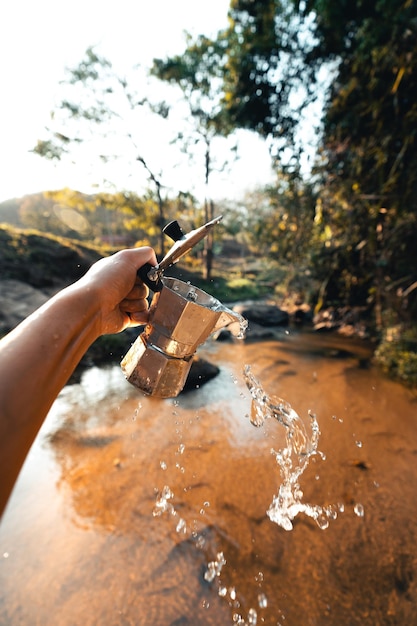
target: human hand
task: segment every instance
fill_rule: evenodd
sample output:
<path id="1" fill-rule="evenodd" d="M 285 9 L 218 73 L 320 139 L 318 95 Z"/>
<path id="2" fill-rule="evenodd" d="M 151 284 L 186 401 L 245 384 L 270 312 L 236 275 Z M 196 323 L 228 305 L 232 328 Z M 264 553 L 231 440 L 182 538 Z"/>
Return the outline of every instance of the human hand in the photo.
<path id="1" fill-rule="evenodd" d="M 110 334 L 119 332 L 128 327 L 146 323 L 148 316 L 148 288 L 137 275 L 137 270 L 146 263 L 157 266 L 157 260 L 154 250 L 149 247 L 143 247 L 123 250 L 109 257 L 102 259 L 95 263 L 77 284 L 81 287 L 90 291 L 97 300 L 97 304 L 99 308 L 99 334 Z"/>

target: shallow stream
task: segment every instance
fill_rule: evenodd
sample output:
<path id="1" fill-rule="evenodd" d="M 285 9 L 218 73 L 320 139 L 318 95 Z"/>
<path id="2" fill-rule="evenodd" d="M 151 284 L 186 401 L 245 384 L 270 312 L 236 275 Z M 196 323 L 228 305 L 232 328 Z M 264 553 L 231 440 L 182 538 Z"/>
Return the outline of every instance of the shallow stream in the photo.
<path id="1" fill-rule="evenodd" d="M 54 405 L 31 452 L 0 526 L 0 626 L 109 626 L 136 625 L 163 626 L 257 624 L 289 626 L 328 625 L 334 626 L 414 624 L 417 616 L 417 406 L 414 394 L 361 365 L 363 353 L 350 353 L 318 338 L 292 334 L 279 341 L 255 343 L 209 343 L 198 353 L 221 366 L 220 375 L 202 388 L 169 401 L 145 397 L 125 381 L 119 367 L 93 368 L 84 374 L 80 384 L 66 387 Z M 288 446 L 288 429 L 276 419 L 267 419 L 258 427 L 253 427 L 252 399 L 242 372 L 247 364 L 267 395 L 281 397 L 304 422 L 309 435 L 313 418 L 318 424 L 317 453 L 311 454 L 297 480 L 298 507 L 288 529 L 266 514 L 284 482 L 278 454 Z M 325 513 L 326 523 L 317 516 L 308 511 Z"/>

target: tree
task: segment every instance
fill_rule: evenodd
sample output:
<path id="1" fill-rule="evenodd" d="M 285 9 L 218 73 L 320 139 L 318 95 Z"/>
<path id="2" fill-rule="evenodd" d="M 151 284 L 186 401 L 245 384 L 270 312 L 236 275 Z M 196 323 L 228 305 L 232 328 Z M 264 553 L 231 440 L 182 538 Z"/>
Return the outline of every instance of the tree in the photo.
<path id="1" fill-rule="evenodd" d="M 187 47 L 183 54 L 164 59 L 154 59 L 151 74 L 166 82 L 179 87 L 187 110 L 186 115 L 189 121 L 188 128 L 178 134 L 177 141 L 181 142 L 184 151 L 195 158 L 197 148 L 202 147 L 201 161 L 206 192 L 204 203 L 204 222 L 214 219 L 214 204 L 209 190 L 212 172 L 219 167 L 215 157 L 215 144 L 219 139 L 228 137 L 234 129 L 222 108 L 223 84 L 224 45 L 221 39 L 214 41 L 200 34 L 194 41 L 188 34 L 187 39 Z M 205 240 L 205 278 L 210 281 L 213 261 L 213 234 L 211 230 Z M 169 113 L 170 107 L 166 102 L 162 109 Z M 224 169 L 227 164 L 227 159 L 222 161 L 220 168 Z"/>
<path id="2" fill-rule="evenodd" d="M 330 91 L 325 117 L 320 174 L 322 228 L 329 228 L 328 248 L 345 263 L 344 271 L 353 287 L 352 293 L 363 303 L 373 297 L 378 327 L 383 327 L 383 309 L 404 309 L 404 298 L 396 299 L 394 293 L 402 294 L 415 282 L 417 275 L 414 245 L 405 233 L 416 232 L 417 149 L 416 140 L 417 106 L 414 95 L 416 91 L 417 10 L 414 3 L 406 1 L 399 4 L 393 0 L 377 2 L 343 2 L 335 4 L 329 0 L 310 0 L 306 9 L 317 11 L 317 59 L 338 59 L 337 74 Z M 358 294 L 358 284 L 363 287 Z"/>
<path id="3" fill-rule="evenodd" d="M 300 12 L 292 0 L 231 0 L 229 14 L 230 27 L 219 35 L 226 42 L 225 51 L 227 58 L 224 75 L 224 97 L 223 104 L 233 124 L 238 127 L 254 130 L 269 141 L 273 158 L 279 163 L 279 167 L 296 171 L 305 148 L 305 140 L 296 132 L 309 106 L 319 93 L 314 89 L 317 77 L 317 67 L 304 61 L 314 44 L 314 36 L 311 25 L 311 17 Z"/>
<path id="4" fill-rule="evenodd" d="M 37 142 L 33 152 L 50 159 L 61 160 L 65 158 L 74 160 L 83 168 L 91 165 L 85 162 L 85 155 L 91 147 L 92 159 L 103 166 L 103 178 L 108 187 L 108 169 L 113 168 L 116 161 L 124 162 L 124 168 L 137 176 L 138 165 L 144 169 L 154 189 L 154 203 L 149 196 L 145 202 L 137 203 L 137 196 L 134 202 L 118 201 L 110 203 L 115 210 L 131 210 L 134 215 L 139 210 L 152 208 L 155 212 L 151 230 L 158 228 L 159 235 L 160 255 L 164 254 L 165 241 L 161 232 L 165 219 L 164 206 L 167 201 L 162 194 L 161 173 L 156 171 L 142 155 L 140 148 L 140 132 L 134 132 L 143 128 L 140 115 L 144 110 L 148 99 L 130 88 L 130 82 L 115 72 L 110 61 L 99 55 L 90 46 L 79 66 L 67 69 L 67 78 L 62 84 L 63 96 L 61 101 L 51 114 L 51 124 L 48 138 Z M 149 222 L 148 214 L 142 214 L 144 222 Z M 130 195 L 126 191 L 125 200 Z"/>

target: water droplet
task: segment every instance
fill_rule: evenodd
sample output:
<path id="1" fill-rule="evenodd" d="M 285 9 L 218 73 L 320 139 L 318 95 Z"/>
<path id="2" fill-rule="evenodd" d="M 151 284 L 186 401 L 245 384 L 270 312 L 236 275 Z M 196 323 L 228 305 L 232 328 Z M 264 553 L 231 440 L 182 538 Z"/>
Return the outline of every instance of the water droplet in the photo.
<path id="1" fill-rule="evenodd" d="M 162 470 L 166 470 L 167 469 L 167 465 L 165 461 L 160 461 L 160 466 Z"/>
<path id="2" fill-rule="evenodd" d="M 364 517 L 364 506 L 360 503 L 356 503 L 354 506 L 354 510 L 355 514 L 359 517 Z"/>
<path id="3" fill-rule="evenodd" d="M 226 597 L 227 593 L 227 588 L 223 586 L 220 586 L 218 591 L 218 595 L 221 597 Z"/>
<path id="4" fill-rule="evenodd" d="M 231 600 L 235 600 L 237 596 L 235 587 L 231 587 L 229 590 L 229 595 L 231 599 Z"/>
<path id="5" fill-rule="evenodd" d="M 264 593 L 260 593 L 258 596 L 258 601 L 259 607 L 263 609 L 268 607 L 268 601 L 266 596 Z"/>
<path id="6" fill-rule="evenodd" d="M 176 532 L 186 534 L 187 530 L 186 523 L 184 519 L 182 518 L 180 518 L 177 524 L 176 528 Z"/>
<path id="7" fill-rule="evenodd" d="M 316 522 L 320 529 L 324 530 L 328 528 L 329 526 L 329 520 L 326 514 L 324 513 L 320 513 L 317 518 L 316 521 Z"/>
<path id="8" fill-rule="evenodd" d="M 4 552 L 3 554 L 3 558 L 7 559 L 8 557 L 9 559 L 9 554 L 8 552 Z"/>
<path id="9" fill-rule="evenodd" d="M 362 448 L 362 444 L 363 445 L 361 441 L 357 440 L 356 442 L 355 440 L 355 444 L 358 448 Z"/>
<path id="10" fill-rule="evenodd" d="M 250 608 L 248 612 L 248 619 L 247 624 L 248 622 L 248 626 L 256 626 L 257 622 L 257 612 L 255 609 L 251 608 Z"/>
<path id="11" fill-rule="evenodd" d="M 184 444 L 180 444 L 178 448 L 178 452 L 182 455 L 185 449 L 185 445 Z"/>
<path id="12" fill-rule="evenodd" d="M 175 514 L 175 510 L 173 506 L 169 501 L 175 496 L 168 486 L 164 486 L 160 495 L 157 497 L 153 513 L 154 516 L 160 516 L 167 511 L 173 515 Z"/>
<path id="13" fill-rule="evenodd" d="M 334 505 L 330 505 L 324 508 L 325 512 L 328 518 L 332 520 L 336 520 L 337 519 L 338 511 L 338 507 Z"/>
<path id="14" fill-rule="evenodd" d="M 255 581 L 258 582 L 263 582 L 264 578 L 263 572 L 259 571 L 257 575 L 255 575 Z"/>
<path id="15" fill-rule="evenodd" d="M 220 576 L 221 571 L 223 567 L 226 563 L 223 552 L 219 552 L 217 555 L 217 559 L 213 561 L 208 563 L 207 570 L 204 575 L 205 581 L 212 582 L 215 578 Z"/>

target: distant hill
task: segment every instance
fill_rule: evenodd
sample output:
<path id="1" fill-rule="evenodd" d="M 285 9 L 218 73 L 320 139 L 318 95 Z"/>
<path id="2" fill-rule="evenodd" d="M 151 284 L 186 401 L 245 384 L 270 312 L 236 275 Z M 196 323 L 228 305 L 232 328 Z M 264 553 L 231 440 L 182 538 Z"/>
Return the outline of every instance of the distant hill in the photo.
<path id="1" fill-rule="evenodd" d="M 20 219 L 19 211 L 23 198 L 13 198 L 0 203 L 0 223 L 4 223 L 9 224 L 15 226 L 22 226 Z"/>
<path id="2" fill-rule="evenodd" d="M 2 202 L 0 202 L 0 223 L 2 222 L 21 227 L 25 226 L 26 213 L 29 211 L 34 211 L 40 214 L 50 213 L 53 209 L 53 205 L 57 202 L 53 199 L 46 196 L 47 192 L 40 191 L 32 194 L 27 194 L 21 197 L 9 199 Z"/>
<path id="3" fill-rule="evenodd" d="M 140 237 L 141 233 L 130 229 L 127 225 L 129 218 L 124 211 L 113 206 L 106 206 L 98 195 L 89 195 L 69 189 L 51 191 L 45 191 L 7 200 L 0 203 L 0 224 L 5 224 L 20 228 L 28 228 L 73 239 L 102 242 L 106 244 L 120 247 L 133 245 Z M 133 214 L 130 219 L 134 218 Z"/>
<path id="4" fill-rule="evenodd" d="M 36 216 L 50 216 L 53 212 L 53 208 L 56 203 L 54 199 L 47 197 L 47 192 L 40 192 L 25 195 L 21 197 L 9 199 L 0 203 L 0 223 L 4 223 L 19 227 L 33 227 L 36 220 Z M 83 193 L 81 196 L 87 198 Z"/>

